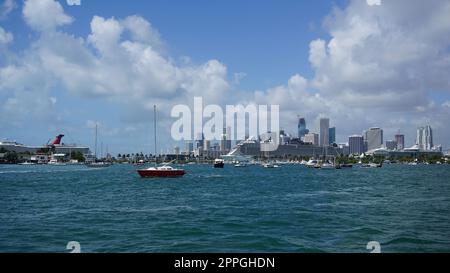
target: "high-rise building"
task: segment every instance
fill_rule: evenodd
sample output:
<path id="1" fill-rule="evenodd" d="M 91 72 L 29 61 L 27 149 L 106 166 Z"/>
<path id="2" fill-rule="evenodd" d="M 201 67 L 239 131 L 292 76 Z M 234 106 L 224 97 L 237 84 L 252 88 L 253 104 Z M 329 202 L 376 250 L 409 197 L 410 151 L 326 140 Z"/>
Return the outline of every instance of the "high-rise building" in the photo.
<path id="1" fill-rule="evenodd" d="M 224 153 L 230 150 L 231 149 L 231 140 L 227 139 L 227 128 L 223 128 L 223 133 L 220 142 L 220 151 Z M 227 147 L 229 147 L 230 145 L 230 148 Z"/>
<path id="2" fill-rule="evenodd" d="M 205 139 L 204 142 L 204 151 L 209 151 L 211 146 L 211 144 L 210 140 Z"/>
<path id="3" fill-rule="evenodd" d="M 427 127 L 422 127 L 418 128 L 417 133 L 416 141 L 416 145 L 422 150 L 428 150 L 426 151 L 432 150 L 433 146 L 434 146 L 433 141 L 433 137 L 432 130 L 431 126 L 425 126 Z"/>
<path id="4" fill-rule="evenodd" d="M 382 147 L 383 143 L 383 130 L 377 127 L 373 127 L 368 130 L 364 132 L 364 139 L 367 143 L 367 149 L 368 151 Z"/>
<path id="5" fill-rule="evenodd" d="M 196 138 L 196 142 L 195 149 L 199 149 L 202 148 L 203 150 L 204 142 L 204 137 L 203 133 L 199 133 Z"/>
<path id="6" fill-rule="evenodd" d="M 349 154 L 355 154 L 359 155 L 364 153 L 365 151 L 364 139 L 363 136 L 359 135 L 353 135 L 349 137 Z"/>
<path id="7" fill-rule="evenodd" d="M 305 118 L 299 118 L 298 127 L 298 138 L 300 139 L 302 139 L 306 136 L 305 135 L 309 133 L 309 131 L 306 127 L 306 122 Z"/>
<path id="8" fill-rule="evenodd" d="M 394 140 L 387 140 L 385 145 L 387 150 L 396 150 L 397 148 L 397 142 Z"/>
<path id="9" fill-rule="evenodd" d="M 320 140 L 319 142 L 320 146 L 329 146 L 329 119 L 327 118 L 321 118 L 320 121 Z"/>
<path id="10" fill-rule="evenodd" d="M 405 147 L 405 136 L 400 134 L 396 134 L 398 135 L 395 135 L 395 140 L 397 145 L 396 149 L 399 150 L 403 150 Z"/>
<path id="11" fill-rule="evenodd" d="M 180 148 L 177 146 L 175 146 L 174 149 L 174 154 L 176 155 L 180 155 Z"/>
<path id="12" fill-rule="evenodd" d="M 227 127 L 226 130 L 226 143 L 225 147 L 227 151 L 230 151 L 232 147 L 232 140 L 231 131 L 231 127 Z"/>
<path id="13" fill-rule="evenodd" d="M 337 143 L 336 142 L 336 127 L 333 127 L 329 128 L 329 144 Z"/>
<path id="14" fill-rule="evenodd" d="M 185 144 L 185 154 L 188 155 L 193 152 L 194 148 L 194 146 L 192 142 L 190 141 L 186 141 Z"/>
<path id="15" fill-rule="evenodd" d="M 317 134 L 311 133 L 309 133 L 305 135 L 304 140 L 305 143 L 309 143 L 313 145 L 319 145 L 319 135 Z"/>

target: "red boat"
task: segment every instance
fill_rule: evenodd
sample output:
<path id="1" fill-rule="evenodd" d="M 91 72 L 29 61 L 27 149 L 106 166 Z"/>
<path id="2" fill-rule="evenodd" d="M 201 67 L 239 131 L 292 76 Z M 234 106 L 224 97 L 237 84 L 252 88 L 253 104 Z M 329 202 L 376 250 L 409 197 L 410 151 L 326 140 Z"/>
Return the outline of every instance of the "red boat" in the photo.
<path id="1" fill-rule="evenodd" d="M 157 162 L 156 157 L 157 152 L 156 145 L 157 144 L 156 137 L 156 104 L 154 107 L 154 129 L 155 151 L 155 167 L 151 167 L 147 169 L 136 170 L 142 178 L 148 178 L 169 177 L 179 177 L 183 176 L 186 172 L 182 169 L 175 169 L 170 166 L 167 165 L 167 164 L 160 167 L 156 166 Z M 168 163 L 169 164 L 172 162 Z"/>
<path id="2" fill-rule="evenodd" d="M 182 169 L 175 169 L 169 166 L 164 166 L 160 167 L 156 167 L 156 168 L 152 167 L 147 169 L 136 170 L 142 178 L 163 177 L 178 177 L 183 176 L 186 172 Z"/>

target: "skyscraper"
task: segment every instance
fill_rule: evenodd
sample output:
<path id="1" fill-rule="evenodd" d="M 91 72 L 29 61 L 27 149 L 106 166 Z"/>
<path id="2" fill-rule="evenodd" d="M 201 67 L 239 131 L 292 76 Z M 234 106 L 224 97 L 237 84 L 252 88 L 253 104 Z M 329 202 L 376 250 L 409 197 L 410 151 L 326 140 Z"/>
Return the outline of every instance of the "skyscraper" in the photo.
<path id="1" fill-rule="evenodd" d="M 354 135 L 349 137 L 349 153 L 351 154 L 355 154 L 359 155 L 365 152 L 364 141 L 364 140 L 363 136 L 359 135 Z"/>
<path id="2" fill-rule="evenodd" d="M 227 137 L 227 128 L 223 128 L 223 132 L 222 137 L 220 141 L 220 148 L 221 152 L 225 152 L 224 153 L 230 150 L 231 148 L 231 139 L 230 141 Z"/>
<path id="3" fill-rule="evenodd" d="M 337 143 L 336 142 L 336 127 L 333 127 L 329 128 L 329 144 Z"/>
<path id="4" fill-rule="evenodd" d="M 209 151 L 211 147 L 211 143 L 210 140 L 206 139 L 204 141 L 204 151 Z"/>
<path id="5" fill-rule="evenodd" d="M 185 146 L 185 154 L 188 155 L 193 151 L 193 147 L 194 147 L 193 143 L 190 141 L 186 141 Z"/>
<path id="6" fill-rule="evenodd" d="M 232 147 L 232 140 L 231 131 L 231 127 L 227 127 L 226 130 L 226 143 L 225 147 L 227 151 L 230 151 Z"/>
<path id="7" fill-rule="evenodd" d="M 383 130 L 377 127 L 373 127 L 366 131 L 364 133 L 364 139 L 367 143 L 367 150 L 369 151 L 371 150 L 380 148 L 383 144 Z"/>
<path id="8" fill-rule="evenodd" d="M 434 146 L 433 141 L 433 137 L 432 130 L 431 126 L 425 126 L 427 127 L 422 127 L 418 128 L 417 133 L 416 141 L 416 145 L 422 150 L 432 150 L 433 146 Z"/>
<path id="9" fill-rule="evenodd" d="M 329 119 L 327 118 L 321 118 L 320 121 L 320 140 L 319 142 L 320 146 L 329 146 Z"/>
<path id="10" fill-rule="evenodd" d="M 405 147 L 405 136 L 400 134 L 396 134 L 398 135 L 395 135 L 395 140 L 397 144 L 397 150 L 403 150 Z"/>
<path id="11" fill-rule="evenodd" d="M 203 149 L 204 143 L 204 135 L 203 133 L 199 133 L 196 138 L 196 142 L 195 149 L 201 149 L 199 148 Z"/>
<path id="12" fill-rule="evenodd" d="M 302 139 L 306 136 L 305 135 L 309 133 L 309 131 L 306 127 L 306 122 L 305 118 L 299 118 L 298 127 L 298 138 Z"/>

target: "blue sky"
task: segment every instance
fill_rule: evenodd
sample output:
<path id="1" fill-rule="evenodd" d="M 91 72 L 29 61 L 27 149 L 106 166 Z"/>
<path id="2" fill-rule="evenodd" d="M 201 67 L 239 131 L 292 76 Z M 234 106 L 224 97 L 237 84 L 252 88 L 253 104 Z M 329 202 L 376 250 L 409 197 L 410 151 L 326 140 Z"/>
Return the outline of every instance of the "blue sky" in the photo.
<path id="1" fill-rule="evenodd" d="M 169 104 L 190 100 L 193 96 L 171 98 L 170 94 L 203 77 L 200 70 L 208 66 L 218 73 L 194 86 L 217 86 L 215 80 L 219 80 L 222 87 L 215 90 L 199 91 L 194 87 L 186 89 L 187 94 L 205 92 L 215 100 L 229 103 L 232 96 L 236 102 L 251 101 L 266 103 L 277 101 L 286 118 L 283 127 L 294 134 L 296 114 L 306 116 L 309 127 L 314 130 L 319 116 L 330 116 L 332 125 L 337 127 L 338 141 L 345 142 L 348 136 L 372 126 L 384 127 L 388 139 L 399 130 L 407 135 L 407 142 L 413 145 L 416 126 L 430 124 L 436 129 L 436 142 L 450 146 L 444 124 L 450 109 L 449 83 L 441 76 L 410 67 L 437 67 L 436 63 L 448 56 L 449 40 L 437 38 L 449 33 L 447 26 L 442 26 L 434 36 L 406 34 L 409 27 L 412 33 L 420 27 L 415 26 L 398 4 L 380 2 L 379 6 L 369 6 L 363 1 L 110 1 L 81 0 L 81 5 L 70 6 L 64 1 L 58 1 L 62 9 L 53 11 L 72 18 L 72 22 L 51 21 L 53 30 L 42 30 L 40 24 L 47 19 L 40 15 L 35 1 L 21 1 L 5 0 L 16 7 L 0 21 L 2 29 L 13 36 L 13 40 L 0 47 L 0 71 L 15 67 L 22 77 L 13 87 L 0 85 L 0 98 L 6 102 L 3 106 L 4 119 L 0 119 L 1 137 L 31 144 L 41 144 L 60 131 L 70 136 L 66 141 L 92 145 L 93 140 L 92 120 L 101 123 L 101 137 L 113 152 L 133 152 L 150 150 L 151 112 L 145 105 L 153 103 L 155 96 L 161 101 L 161 116 L 167 116 Z M 148 85 L 149 94 L 142 95 L 138 89 L 128 91 L 126 85 L 115 93 L 100 94 L 96 91 L 81 91 L 83 78 L 73 87 L 66 74 L 60 74 L 61 69 L 46 67 L 46 58 L 53 60 L 49 48 L 56 48 L 62 52 L 57 57 L 67 61 L 65 68 L 75 63 L 80 72 L 92 68 L 70 61 L 70 57 L 63 56 L 72 42 L 76 45 L 76 39 L 82 39 L 82 48 L 72 53 L 77 56 L 87 52 L 86 64 L 105 61 L 106 52 L 89 36 L 98 36 L 97 40 L 109 38 L 100 32 L 106 30 L 108 19 L 126 28 L 124 20 L 134 14 L 148 22 L 156 40 L 164 45 L 162 50 L 156 50 L 156 55 L 171 64 L 168 69 L 181 69 L 188 74 L 195 70 L 195 75 L 173 80 L 180 85 L 154 90 L 172 79 L 168 76 L 156 73 L 156 79 L 166 79 L 154 84 L 141 77 L 136 82 Z M 397 38 L 394 29 L 402 29 L 405 52 L 417 50 L 409 45 L 415 41 L 438 49 L 440 56 L 421 50 L 415 60 L 401 56 L 398 62 L 376 59 L 404 50 L 386 46 Z M 19 115 L 12 115 L 11 108 L 32 92 L 36 92 L 36 103 L 23 102 L 28 108 L 51 97 L 54 103 L 37 107 L 50 110 L 47 115 L 26 109 Z M 416 24 L 433 25 L 432 18 L 439 18 L 445 2 L 435 0 L 428 7 L 431 16 Z M 121 62 L 133 64 L 130 60 L 109 60 L 110 68 L 94 71 L 115 77 L 113 73 L 133 73 L 128 70 L 121 70 Z M 289 84 L 297 75 L 306 80 L 306 87 L 297 89 Z M 162 146 L 169 150 L 176 144 L 164 135 L 165 127 L 161 132 Z M 107 82 L 86 78 L 86 85 L 103 87 Z M 404 81 L 397 81 L 400 77 L 421 83 L 422 87 L 417 90 Z M 16 87 L 29 80 L 37 90 L 23 92 L 26 88 Z M 27 66 L 47 72 L 40 75 L 28 75 Z M 131 32 L 124 32 L 120 36 L 121 41 L 137 42 L 130 38 Z M 96 16 L 104 19 L 97 22 L 100 28 L 95 34 L 92 25 Z M 420 1 L 411 1 L 408 7 L 422 9 Z M 442 73 L 448 71 L 448 62 L 440 65 Z M 234 81 L 236 72 L 244 75 L 238 83 Z M 123 103 L 132 97 L 136 97 L 136 102 Z M 30 10 L 24 13 L 25 3 L 29 4 Z M 322 52 L 321 42 L 329 49 Z M 44 0 L 48 4 L 55 8 L 51 0 Z M 63 42 L 71 36 L 74 40 Z M 361 21 L 354 24 L 354 17 Z M 379 80 L 373 75 L 381 75 Z M 316 57 L 325 55 L 316 61 Z"/>

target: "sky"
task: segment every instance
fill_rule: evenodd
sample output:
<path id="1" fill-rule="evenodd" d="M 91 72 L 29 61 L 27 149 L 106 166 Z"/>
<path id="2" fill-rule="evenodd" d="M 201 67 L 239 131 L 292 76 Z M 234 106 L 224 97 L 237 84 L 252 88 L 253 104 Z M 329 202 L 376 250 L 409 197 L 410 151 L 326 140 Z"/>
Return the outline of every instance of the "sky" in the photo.
<path id="1" fill-rule="evenodd" d="M 185 146 L 170 139 L 170 126 L 176 119 L 170 117 L 170 111 L 175 104 L 193 105 L 194 96 L 201 96 L 206 104 L 237 104 L 280 105 L 281 127 L 295 136 L 298 115 L 305 117 L 309 130 L 318 132 L 318 119 L 329 116 L 331 126 L 336 126 L 337 142 L 348 142 L 348 135 L 359 134 L 371 127 L 383 127 L 385 140 L 393 139 L 397 132 L 405 134 L 407 145 L 413 146 L 417 127 L 431 125 L 434 131 L 434 142 L 450 149 L 450 15 L 450 2 L 446 0 L 417 0 L 249 1 L 186 1 L 14 0 L 2 0 L 0 4 L 0 137 L 32 145 L 44 144 L 58 133 L 66 134 L 65 142 L 93 146 L 95 123 L 99 125 L 99 142 L 112 153 L 151 153 L 153 149 L 153 105 L 158 104 L 158 139 L 160 152 L 172 152 L 174 145 Z"/>

